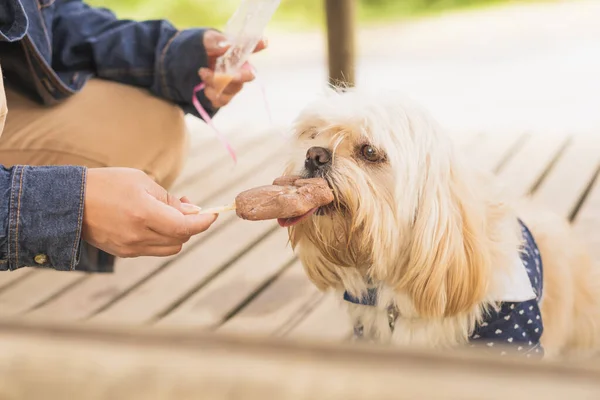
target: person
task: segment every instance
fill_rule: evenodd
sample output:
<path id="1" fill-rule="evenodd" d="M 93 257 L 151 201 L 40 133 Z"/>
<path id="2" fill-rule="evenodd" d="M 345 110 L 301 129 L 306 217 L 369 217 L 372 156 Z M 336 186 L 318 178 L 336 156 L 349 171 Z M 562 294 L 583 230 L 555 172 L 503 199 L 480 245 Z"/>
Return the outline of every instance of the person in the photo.
<path id="1" fill-rule="evenodd" d="M 217 216 L 199 215 L 187 198 L 175 198 L 167 192 L 181 170 L 187 151 L 187 133 L 184 121 L 184 113 L 198 114 L 192 104 L 193 88 L 203 82 L 207 88 L 196 96 L 211 117 L 254 78 L 250 70 L 243 70 L 218 97 L 214 87 L 213 72 L 215 60 L 229 48 L 224 35 L 213 29 L 176 29 L 168 20 L 140 21 L 120 20 L 110 10 L 92 7 L 79 0 L 8 0 L 0 2 L 0 66 L 3 76 L 0 89 L 0 270 L 14 270 L 28 266 L 96 272 L 112 272 L 115 257 L 164 256 L 176 254 L 191 236 L 207 231 Z M 262 41 L 254 51 L 264 50 L 267 41 Z"/>

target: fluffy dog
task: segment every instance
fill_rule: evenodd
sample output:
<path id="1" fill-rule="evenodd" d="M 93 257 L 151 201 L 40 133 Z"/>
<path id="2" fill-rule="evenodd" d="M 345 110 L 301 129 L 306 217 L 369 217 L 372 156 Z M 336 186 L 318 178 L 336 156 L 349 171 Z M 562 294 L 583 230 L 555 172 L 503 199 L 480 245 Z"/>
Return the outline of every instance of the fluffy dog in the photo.
<path id="1" fill-rule="evenodd" d="M 583 248 L 574 237 L 567 222 L 538 208 L 507 201 L 493 178 L 470 167 L 463 161 L 442 129 L 426 112 L 410 102 L 393 95 L 375 95 L 350 90 L 334 93 L 309 105 L 298 117 L 293 130 L 293 151 L 284 174 L 326 178 L 335 194 L 334 203 L 293 221 L 279 221 L 284 226 L 288 226 L 291 243 L 312 282 L 321 290 L 336 290 L 348 306 L 356 337 L 383 343 L 441 348 L 469 345 L 505 354 L 509 351 L 530 356 L 546 354 L 546 358 L 590 354 L 598 347 L 600 314 L 600 280 Z"/>

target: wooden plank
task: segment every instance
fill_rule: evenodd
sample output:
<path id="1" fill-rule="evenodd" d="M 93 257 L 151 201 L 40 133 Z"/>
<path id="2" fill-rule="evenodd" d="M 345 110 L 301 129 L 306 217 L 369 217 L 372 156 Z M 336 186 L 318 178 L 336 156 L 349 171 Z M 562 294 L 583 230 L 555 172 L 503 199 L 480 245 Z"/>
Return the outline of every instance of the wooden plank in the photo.
<path id="1" fill-rule="evenodd" d="M 250 303 L 220 328 L 218 332 L 226 332 L 246 334 L 255 334 L 272 335 L 282 330 L 284 326 L 300 312 L 302 312 L 306 304 L 320 295 L 317 289 L 307 278 L 299 261 L 297 261 L 285 270 L 267 289 L 262 292 Z"/>
<path id="2" fill-rule="evenodd" d="M 25 312 L 46 301 L 63 290 L 85 278 L 83 273 L 73 271 L 67 272 L 60 272 L 52 270 L 37 270 L 25 279 L 16 282 L 12 285 L 6 288 L 0 295 L 0 317 L 14 316 Z M 52 280 L 52 284 L 48 283 Z"/>
<path id="3" fill-rule="evenodd" d="M 262 144 L 268 139 L 267 135 L 253 138 L 241 137 L 235 141 L 235 145 L 238 150 L 238 165 L 234 165 L 232 160 L 227 153 L 223 154 L 220 149 L 212 152 L 212 155 L 194 157 L 191 162 L 196 164 L 188 167 L 185 173 L 171 191 L 175 196 L 186 196 L 191 199 L 203 200 L 207 196 L 200 191 L 206 192 L 207 188 L 223 187 L 223 182 L 227 182 L 231 184 L 235 183 L 235 179 L 249 169 L 256 168 L 257 164 L 268 160 L 268 157 L 277 150 L 281 151 L 281 145 L 272 147 L 266 147 Z"/>
<path id="4" fill-rule="evenodd" d="M 281 270 L 293 260 L 294 255 L 288 244 L 288 239 L 286 230 L 278 228 L 276 224 L 271 224 L 275 230 L 235 262 L 225 271 L 191 296 L 174 310 L 159 321 L 156 325 L 175 326 L 188 326 L 210 328 L 215 328 L 225 321 L 231 314 L 278 274 Z"/>
<path id="5" fill-rule="evenodd" d="M 355 28 L 356 0 L 325 0 L 326 10 L 328 50 L 329 74 L 329 81 L 332 85 L 339 86 L 350 87 L 355 85 Z"/>
<path id="6" fill-rule="evenodd" d="M 72 397 L 75 392 L 78 400 L 128 399 L 132 400 L 205 398 L 213 400 L 237 399 L 260 400 L 267 398 L 292 400 L 309 399 L 347 400 L 362 399 L 446 399 L 451 400 L 480 399 L 482 392 L 488 400 L 539 398 L 548 399 L 597 399 L 600 395 L 600 372 L 597 363 L 545 363 L 509 358 L 486 357 L 481 354 L 466 350 L 453 352 L 354 345 L 335 345 L 276 340 L 278 338 L 236 337 L 189 332 L 133 329 L 119 330 L 106 328 L 86 330 L 81 327 L 30 327 L 11 324 L 0 326 L 0 372 L 4 378 L 0 390 L 0 398 L 58 400 Z"/>
<path id="7" fill-rule="evenodd" d="M 584 135 L 579 135 L 574 137 L 571 143 L 548 176 L 534 194 L 534 199 L 545 205 L 555 212 L 569 218 L 600 167 L 600 141 L 595 137 Z"/>
<path id="8" fill-rule="evenodd" d="M 210 167 L 214 167 L 224 162 L 228 155 L 221 152 L 219 152 L 218 143 L 206 143 L 203 147 L 204 151 L 202 153 L 194 154 L 189 156 L 183 169 L 170 190 L 175 191 L 181 191 L 185 186 L 188 183 Z"/>
<path id="9" fill-rule="evenodd" d="M 174 185 L 172 191 L 177 193 L 184 192 L 187 185 L 197 184 L 197 182 L 204 174 L 213 174 L 220 169 L 218 167 L 225 168 L 229 165 L 233 165 L 230 156 L 224 147 L 218 139 L 214 138 L 213 140 L 203 142 L 202 150 L 190 155 L 183 170 Z M 266 135 L 244 135 L 235 130 L 229 139 L 240 156 L 246 153 L 251 149 L 255 149 L 257 145 L 262 144 L 271 137 L 273 133 Z"/>
<path id="10" fill-rule="evenodd" d="M 211 131 L 209 126 L 201 119 L 189 114 L 185 116 L 185 120 L 189 135 L 189 155 L 195 155 L 202 151 L 205 147 L 215 141 L 214 135 Z"/>
<path id="11" fill-rule="evenodd" d="M 520 143 L 520 141 L 524 138 L 524 134 L 516 131 L 499 134 L 491 134 L 483 135 L 482 141 L 478 142 L 474 150 L 468 155 L 472 163 L 479 168 L 486 171 L 494 172 L 502 162 Z"/>
<path id="12" fill-rule="evenodd" d="M 500 170 L 497 176 L 505 183 L 507 195 L 519 197 L 530 193 L 543 178 L 545 173 L 550 169 L 553 163 L 567 143 L 568 138 L 562 135 L 532 135 L 507 163 Z"/>
<path id="13" fill-rule="evenodd" d="M 167 268 L 161 270 L 126 296 L 121 299 L 104 311 L 92 317 L 89 321 L 101 323 L 141 324 L 150 322 L 179 302 L 183 298 L 188 296 L 241 256 L 272 228 L 272 224 L 267 222 L 252 222 L 234 221 L 222 230 L 211 236 L 200 245 L 180 257 Z"/>
<path id="14" fill-rule="evenodd" d="M 122 259 L 117 261 L 115 273 L 104 275 L 93 275 L 78 285 L 39 308 L 30 313 L 29 318 L 50 318 L 58 320 L 69 320 L 85 318 L 102 309 L 121 296 L 168 263 L 176 257 L 159 258 L 149 257 L 141 257 L 134 259 Z M 238 159 L 239 165 L 233 172 L 226 176 L 219 174 L 205 175 L 199 178 L 196 186 L 189 188 L 187 194 L 193 202 L 203 206 L 225 204 L 231 201 L 236 196 L 240 189 L 235 183 L 242 181 L 246 187 L 268 183 L 281 171 L 274 169 L 265 169 L 263 165 L 266 161 L 276 169 L 279 164 L 270 159 L 281 152 L 281 148 L 274 147 L 268 151 L 261 147 L 257 149 L 251 148 Z M 233 212 L 221 216 L 213 228 L 204 234 L 192 238 L 184 247 L 183 253 L 199 244 L 237 218 Z M 50 277 L 49 285 L 53 284 L 54 277 Z"/>
<path id="15" fill-rule="evenodd" d="M 308 340 L 340 341 L 348 337 L 352 331 L 352 326 L 350 318 L 342 303 L 340 296 L 334 293 L 328 293 L 320 303 L 302 320 L 294 327 L 289 330 L 286 335 L 293 338 L 300 338 Z"/>
<path id="16" fill-rule="evenodd" d="M 168 268 L 162 270 L 127 296 L 91 319 L 99 322 L 140 323 L 147 322 L 163 312 L 185 295 L 233 260 L 257 239 L 266 234 L 273 226 L 272 221 L 260 222 L 248 222 L 240 220 L 234 214 L 228 218 L 235 218 L 234 222 L 206 239 L 202 246 L 197 246 L 182 256 Z M 271 157 L 268 164 L 257 174 L 246 180 L 245 184 L 251 187 L 269 182 L 280 173 L 284 155 L 280 153 Z"/>
<path id="17" fill-rule="evenodd" d="M 576 234 L 585 242 L 593 260 L 597 261 L 600 260 L 600 179 L 596 179 L 592 186 L 573 223 Z"/>

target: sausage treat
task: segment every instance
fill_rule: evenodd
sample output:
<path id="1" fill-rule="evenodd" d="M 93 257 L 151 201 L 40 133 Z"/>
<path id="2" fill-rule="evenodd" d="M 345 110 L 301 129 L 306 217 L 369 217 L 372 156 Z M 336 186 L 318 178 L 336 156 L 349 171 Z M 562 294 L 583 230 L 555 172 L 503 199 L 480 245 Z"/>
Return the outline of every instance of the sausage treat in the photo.
<path id="1" fill-rule="evenodd" d="M 277 219 L 282 226 L 290 226 L 309 216 L 321 207 L 330 204 L 334 199 L 333 193 L 326 180 L 319 178 L 304 179 L 296 176 L 286 176 L 275 179 L 272 185 L 263 186 L 244 191 L 237 196 L 234 204 L 225 207 L 201 210 L 202 214 L 218 213 L 235 209 L 238 216 L 243 219 L 254 221 Z"/>

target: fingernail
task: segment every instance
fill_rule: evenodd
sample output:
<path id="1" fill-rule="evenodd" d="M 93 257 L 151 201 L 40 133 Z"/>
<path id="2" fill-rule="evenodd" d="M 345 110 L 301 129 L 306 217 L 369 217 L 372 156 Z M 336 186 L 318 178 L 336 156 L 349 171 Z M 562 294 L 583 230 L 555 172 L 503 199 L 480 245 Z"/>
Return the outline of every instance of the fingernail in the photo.
<path id="1" fill-rule="evenodd" d="M 223 40 L 224 41 L 220 41 L 217 43 L 217 47 L 222 48 L 224 48 L 230 45 L 229 44 L 227 41 Z"/>
<path id="2" fill-rule="evenodd" d="M 193 214 L 199 213 L 202 209 L 200 207 L 193 204 L 183 203 L 181 203 L 181 207 L 184 213 L 188 213 Z"/>

